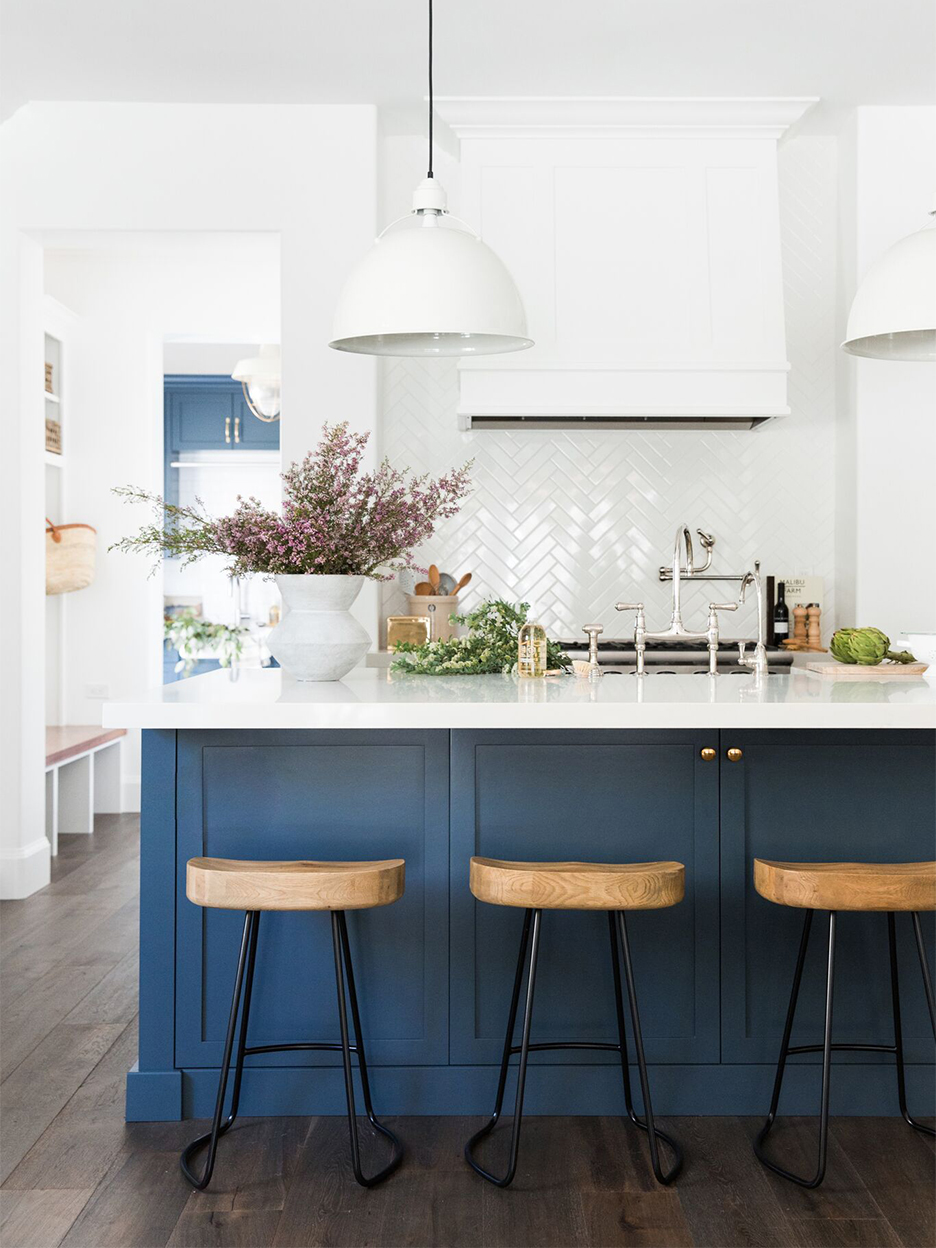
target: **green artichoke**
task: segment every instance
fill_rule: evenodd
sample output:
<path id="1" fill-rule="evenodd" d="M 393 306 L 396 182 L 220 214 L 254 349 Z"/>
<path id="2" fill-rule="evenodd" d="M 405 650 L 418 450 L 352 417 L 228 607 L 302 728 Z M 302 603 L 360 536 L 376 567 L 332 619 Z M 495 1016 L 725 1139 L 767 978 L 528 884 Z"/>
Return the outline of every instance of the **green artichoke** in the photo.
<path id="1" fill-rule="evenodd" d="M 836 659 L 846 664 L 875 665 L 882 663 L 886 659 L 903 664 L 915 662 L 914 656 L 908 651 L 895 652 L 890 650 L 890 639 L 879 629 L 873 627 L 840 629 L 835 632 L 830 643 L 831 652 Z"/>

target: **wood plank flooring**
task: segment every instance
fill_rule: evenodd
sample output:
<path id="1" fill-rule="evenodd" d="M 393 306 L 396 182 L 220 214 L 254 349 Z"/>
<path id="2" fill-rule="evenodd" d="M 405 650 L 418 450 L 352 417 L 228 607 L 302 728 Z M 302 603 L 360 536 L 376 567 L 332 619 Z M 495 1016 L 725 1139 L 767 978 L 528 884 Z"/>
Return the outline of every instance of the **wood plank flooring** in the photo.
<path id="1" fill-rule="evenodd" d="M 805 1192 L 763 1170 L 752 1157 L 751 1142 L 759 1123 L 747 1118 L 686 1118 L 666 1122 L 688 1153 L 687 1167 L 674 1188 L 660 1188 L 649 1171 L 644 1141 L 614 1118 L 529 1118 L 525 1123 L 520 1172 L 507 1192 L 483 1183 L 465 1167 L 461 1149 L 477 1120 L 422 1117 L 392 1121 L 409 1148 L 404 1168 L 379 1190 L 363 1191 L 349 1175 L 346 1127 L 341 1118 L 243 1119 L 223 1143 L 211 1191 L 193 1194 L 178 1173 L 178 1152 L 199 1128 L 193 1123 L 124 1124 L 124 1078 L 136 1054 L 137 818 L 99 815 L 94 837 L 63 837 L 51 886 L 29 899 L 0 906 L 0 1041 L 2 1048 L 0 1095 L 0 1242 L 4 1248 L 197 1248 L 310 1248 L 321 1245 L 349 1248 L 541 1248 L 614 1248 L 618 1245 L 797 1248 L 933 1248 L 936 1149 L 897 1119 L 836 1119 L 832 1129 L 827 1181 L 817 1192 Z M 775 1129 L 776 1148 L 794 1162 L 812 1155 L 814 1123 L 794 1118 Z M 491 1139 L 485 1155 L 495 1167 L 505 1157 L 506 1137 Z M 368 1159 L 381 1151 L 362 1127 Z"/>

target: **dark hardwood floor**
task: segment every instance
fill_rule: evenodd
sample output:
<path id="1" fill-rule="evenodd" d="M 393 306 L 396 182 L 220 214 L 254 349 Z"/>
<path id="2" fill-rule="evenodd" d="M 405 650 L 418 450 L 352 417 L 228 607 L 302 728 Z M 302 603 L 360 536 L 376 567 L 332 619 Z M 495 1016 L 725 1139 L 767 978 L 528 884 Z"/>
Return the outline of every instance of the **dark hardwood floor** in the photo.
<path id="1" fill-rule="evenodd" d="M 135 1056 L 137 819 L 105 815 L 93 837 L 64 837 L 50 887 L 30 899 L 0 906 L 2 1084 L 0 1238 L 3 1248 L 157 1248 L 201 1245 L 300 1248 L 316 1245 L 430 1248 L 651 1245 L 655 1248 L 765 1246 L 891 1248 L 933 1248 L 936 1150 L 897 1119 L 837 1119 L 833 1125 L 827 1181 L 812 1194 L 777 1179 L 758 1166 L 749 1147 L 759 1123 L 747 1118 L 693 1118 L 667 1121 L 686 1147 L 688 1166 L 673 1189 L 657 1186 L 649 1170 L 643 1141 L 614 1118 L 527 1119 L 519 1177 L 507 1192 L 492 1188 L 467 1170 L 460 1151 L 476 1120 L 427 1117 L 393 1122 L 410 1147 L 404 1168 L 384 1186 L 371 1192 L 356 1187 L 347 1165 L 346 1126 L 341 1118 L 244 1119 L 224 1142 L 211 1191 L 193 1194 L 178 1173 L 178 1152 L 196 1130 L 194 1123 L 124 1124 L 124 1077 Z M 814 1124 L 794 1119 L 774 1132 L 785 1155 L 807 1166 Z M 496 1163 L 506 1141 L 491 1140 L 487 1155 Z"/>

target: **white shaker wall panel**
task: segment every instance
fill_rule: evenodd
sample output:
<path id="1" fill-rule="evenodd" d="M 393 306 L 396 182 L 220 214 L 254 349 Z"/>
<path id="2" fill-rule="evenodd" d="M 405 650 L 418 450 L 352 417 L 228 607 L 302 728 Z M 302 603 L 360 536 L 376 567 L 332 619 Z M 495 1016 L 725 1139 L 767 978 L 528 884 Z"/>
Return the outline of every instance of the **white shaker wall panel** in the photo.
<path id="1" fill-rule="evenodd" d="M 460 601 L 467 610 L 489 595 L 531 602 L 533 614 L 556 636 L 575 635 L 583 623 L 598 620 L 610 636 L 625 634 L 634 625 L 614 611 L 615 601 L 642 599 L 658 627 L 669 619 L 671 587 L 658 581 L 658 568 L 670 555 L 675 526 L 683 521 L 716 533 L 716 567 L 737 573 L 760 557 L 765 573 L 812 574 L 825 578 L 824 632 L 827 639 L 834 619 L 834 451 L 836 332 L 836 182 L 834 138 L 796 138 L 780 150 L 780 203 L 785 303 L 790 361 L 790 415 L 753 432 L 460 432 L 458 427 L 459 373 L 454 361 L 393 360 L 383 362 L 383 450 L 395 465 L 435 473 L 474 457 L 474 490 L 464 506 L 418 554 L 456 576 L 471 570 L 475 577 Z M 685 618 L 702 627 L 712 584 L 684 585 Z M 407 612 L 407 601 L 396 581 L 383 586 L 382 615 Z M 747 606 L 732 618 L 730 632 L 750 636 L 756 624 Z"/>
<path id="2" fill-rule="evenodd" d="M 644 167 L 595 167 L 586 169 L 554 168 L 555 240 L 556 277 L 554 299 L 557 328 L 556 355 L 565 363 L 587 367 L 594 360 L 611 361 L 620 357 L 653 360 L 669 359 L 674 341 L 684 345 L 698 333 L 698 308 L 692 306 L 695 282 L 689 264 L 694 239 L 690 235 L 690 206 L 684 193 L 685 175 L 683 169 Z"/>

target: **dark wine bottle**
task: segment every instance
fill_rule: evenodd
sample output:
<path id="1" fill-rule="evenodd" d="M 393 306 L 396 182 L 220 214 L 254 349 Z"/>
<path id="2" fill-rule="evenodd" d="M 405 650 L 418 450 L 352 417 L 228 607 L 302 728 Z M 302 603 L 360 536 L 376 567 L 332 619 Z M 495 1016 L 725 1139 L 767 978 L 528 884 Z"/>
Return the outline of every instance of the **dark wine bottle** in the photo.
<path id="1" fill-rule="evenodd" d="M 785 602 L 785 582 L 777 582 L 777 601 L 774 608 L 773 617 L 773 633 L 777 643 L 781 643 L 789 637 L 789 610 Z"/>

